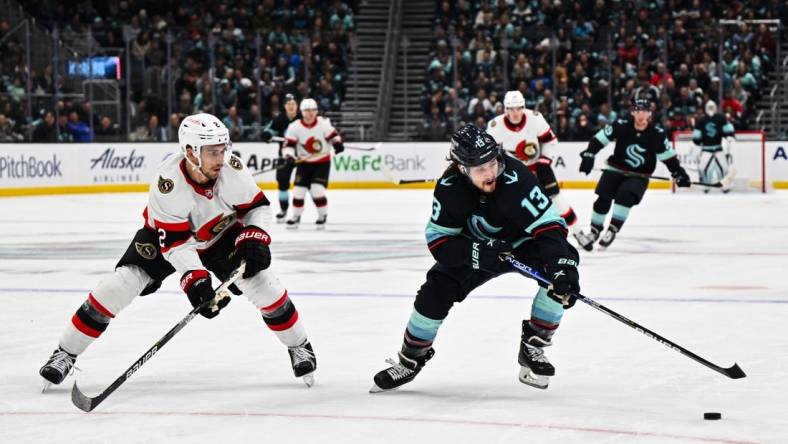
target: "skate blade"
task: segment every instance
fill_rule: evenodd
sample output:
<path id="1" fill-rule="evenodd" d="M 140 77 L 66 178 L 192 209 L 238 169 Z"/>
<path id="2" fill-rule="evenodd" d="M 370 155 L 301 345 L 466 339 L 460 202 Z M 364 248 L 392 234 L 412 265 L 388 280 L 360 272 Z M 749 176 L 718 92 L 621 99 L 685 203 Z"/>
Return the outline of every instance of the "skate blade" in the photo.
<path id="1" fill-rule="evenodd" d="M 521 367 L 519 374 L 519 381 L 524 384 L 540 389 L 547 389 L 549 384 L 549 376 L 535 375 L 528 367 Z"/>
<path id="2" fill-rule="evenodd" d="M 43 394 L 47 392 L 48 390 L 53 384 L 49 381 L 45 379 L 43 379 L 42 388 L 41 393 Z"/>
<path id="3" fill-rule="evenodd" d="M 321 231 L 326 229 L 326 226 L 324 225 L 317 225 L 316 228 L 316 230 Z"/>
<path id="4" fill-rule="evenodd" d="M 285 223 L 285 219 L 283 218 L 279 219 L 281 218 L 276 218 L 276 222 L 277 224 L 281 224 Z"/>
<path id="5" fill-rule="evenodd" d="M 307 387 L 310 388 L 313 386 L 315 381 L 313 373 L 309 373 L 311 374 L 303 375 L 302 379 Z"/>
<path id="6" fill-rule="evenodd" d="M 286 229 L 291 230 L 293 230 L 298 229 L 298 225 L 288 225 L 287 224 Z"/>
<path id="7" fill-rule="evenodd" d="M 373 393 L 371 394 L 378 393 L 387 392 L 389 391 L 396 390 L 396 388 L 388 389 L 384 389 L 380 387 L 373 383 L 373 386 L 369 389 L 369 393 Z"/>

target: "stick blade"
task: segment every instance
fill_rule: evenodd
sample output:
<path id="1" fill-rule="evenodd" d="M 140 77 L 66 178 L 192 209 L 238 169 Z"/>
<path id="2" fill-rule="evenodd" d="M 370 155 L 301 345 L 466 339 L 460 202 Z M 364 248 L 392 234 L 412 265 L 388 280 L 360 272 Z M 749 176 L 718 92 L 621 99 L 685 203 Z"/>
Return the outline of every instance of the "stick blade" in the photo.
<path id="1" fill-rule="evenodd" d="M 96 402 L 96 398 L 92 398 L 88 397 L 80 391 L 75 380 L 71 394 L 72 402 L 76 407 L 85 412 L 90 412 L 97 406 L 100 401 Z"/>
<path id="2" fill-rule="evenodd" d="M 732 367 L 725 369 L 725 375 L 733 379 L 738 379 L 745 378 L 746 376 L 745 372 L 739 367 L 737 363 L 735 363 Z"/>

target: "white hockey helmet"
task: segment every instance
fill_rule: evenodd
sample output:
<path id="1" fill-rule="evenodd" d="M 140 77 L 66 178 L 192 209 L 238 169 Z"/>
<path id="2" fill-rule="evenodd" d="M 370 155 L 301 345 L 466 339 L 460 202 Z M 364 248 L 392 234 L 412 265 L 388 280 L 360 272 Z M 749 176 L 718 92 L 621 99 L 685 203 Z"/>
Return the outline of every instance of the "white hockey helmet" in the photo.
<path id="1" fill-rule="evenodd" d="M 191 147 L 196 157 L 199 159 L 201 147 L 209 145 L 223 144 L 227 145 L 229 150 L 230 141 L 229 132 L 223 122 L 213 115 L 205 113 L 201 113 L 185 117 L 179 127 L 178 133 L 179 145 L 185 155 L 187 147 Z"/>
<path id="2" fill-rule="evenodd" d="M 511 108 L 525 107 L 525 101 L 522 93 L 518 90 L 507 91 L 504 98 L 504 106 L 506 109 Z"/>
<path id="3" fill-rule="evenodd" d="M 710 100 L 706 102 L 705 107 L 705 113 L 710 117 L 717 113 L 717 106 L 715 102 L 711 100 Z"/>
<path id="4" fill-rule="evenodd" d="M 300 109 L 302 112 L 306 110 L 317 110 L 318 106 L 315 100 L 310 98 L 304 98 L 300 103 Z"/>

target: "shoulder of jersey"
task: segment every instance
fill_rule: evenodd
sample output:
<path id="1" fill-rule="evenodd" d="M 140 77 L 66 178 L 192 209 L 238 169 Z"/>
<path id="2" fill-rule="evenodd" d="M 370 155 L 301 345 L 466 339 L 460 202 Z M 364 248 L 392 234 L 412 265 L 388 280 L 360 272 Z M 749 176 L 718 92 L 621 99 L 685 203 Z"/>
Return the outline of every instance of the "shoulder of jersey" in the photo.
<path id="1" fill-rule="evenodd" d="M 524 110 L 524 114 L 528 117 L 540 118 L 544 119 L 544 116 L 536 110 L 532 109 L 525 108 Z"/>
<path id="2" fill-rule="evenodd" d="M 166 157 L 159 167 L 154 185 L 158 194 L 165 196 L 169 196 L 178 194 L 182 192 L 186 189 L 186 182 L 180 167 L 181 162 L 184 158 L 182 154 L 176 154 Z"/>
<path id="3" fill-rule="evenodd" d="M 503 119 L 505 116 L 505 114 L 502 114 L 495 117 L 488 122 L 488 129 L 493 129 L 501 125 L 503 125 Z"/>
<path id="4" fill-rule="evenodd" d="M 512 185 L 520 183 L 524 181 L 528 172 L 528 168 L 521 162 L 508 154 L 503 155 L 509 156 L 506 160 L 506 165 L 504 170 L 501 174 L 503 181 L 503 185 Z M 512 187 L 503 187 L 507 189 Z"/>
<path id="5" fill-rule="evenodd" d="M 237 171 L 242 171 L 245 167 L 245 166 L 242 160 L 238 157 L 234 155 L 230 155 L 230 157 L 227 163 L 227 164 L 230 168 L 231 169 Z"/>

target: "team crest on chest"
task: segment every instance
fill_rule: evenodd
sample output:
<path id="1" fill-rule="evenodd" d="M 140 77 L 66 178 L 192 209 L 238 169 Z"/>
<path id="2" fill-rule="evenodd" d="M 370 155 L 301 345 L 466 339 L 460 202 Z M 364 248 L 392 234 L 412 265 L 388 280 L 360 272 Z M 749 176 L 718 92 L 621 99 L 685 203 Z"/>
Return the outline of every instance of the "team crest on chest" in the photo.
<path id="1" fill-rule="evenodd" d="M 314 137 L 309 137 L 304 145 L 305 150 L 310 153 L 317 153 L 322 151 L 322 142 Z"/>
<path id="2" fill-rule="evenodd" d="M 156 258 L 157 254 L 157 249 L 153 244 L 149 243 L 143 243 L 135 242 L 135 248 L 138 254 L 144 258 L 148 260 L 152 260 Z"/>
<path id="3" fill-rule="evenodd" d="M 158 180 L 158 190 L 163 194 L 167 194 L 171 192 L 174 188 L 174 184 L 173 180 L 169 179 L 166 179 L 160 176 Z"/>
<path id="4" fill-rule="evenodd" d="M 539 152 L 538 146 L 534 143 L 523 140 L 517 145 L 515 149 L 515 153 L 516 157 L 522 161 L 530 160 L 538 156 Z"/>

